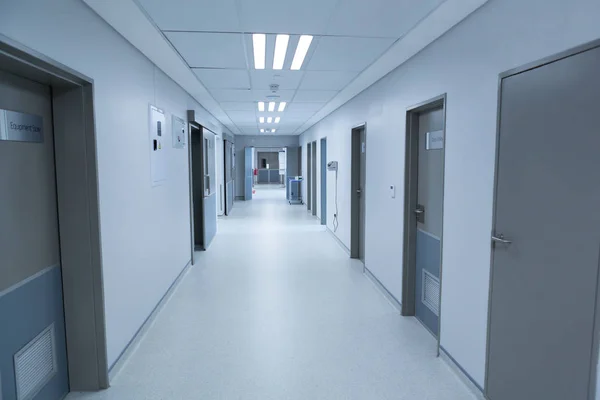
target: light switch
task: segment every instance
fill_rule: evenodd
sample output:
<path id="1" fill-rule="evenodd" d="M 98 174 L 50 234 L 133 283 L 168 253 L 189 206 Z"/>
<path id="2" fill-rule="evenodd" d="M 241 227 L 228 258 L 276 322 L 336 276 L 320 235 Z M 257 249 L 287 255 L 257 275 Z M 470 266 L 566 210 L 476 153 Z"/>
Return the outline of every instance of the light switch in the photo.
<path id="1" fill-rule="evenodd" d="M 395 187 L 394 185 L 390 185 L 389 188 L 389 190 L 391 198 L 395 198 L 396 197 L 396 193 L 394 192 L 396 192 Z"/>

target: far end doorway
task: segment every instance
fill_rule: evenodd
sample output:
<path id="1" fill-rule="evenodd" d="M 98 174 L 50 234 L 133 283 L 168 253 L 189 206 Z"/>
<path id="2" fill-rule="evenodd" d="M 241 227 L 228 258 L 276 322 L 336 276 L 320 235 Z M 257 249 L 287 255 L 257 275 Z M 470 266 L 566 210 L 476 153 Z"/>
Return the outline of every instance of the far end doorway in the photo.
<path id="1" fill-rule="evenodd" d="M 352 129 L 352 148 L 351 191 L 351 258 L 359 259 L 365 264 L 365 213 L 366 209 L 365 205 L 366 171 L 366 124 L 362 124 Z"/>
<path id="2" fill-rule="evenodd" d="M 444 180 L 445 132 L 445 106 L 446 96 L 442 95 L 408 109 L 407 114 L 406 142 L 405 191 L 405 207 L 403 285 L 402 314 L 406 316 L 414 316 L 437 338 L 439 333 L 440 300 L 441 296 L 441 271 L 442 237 Z"/>

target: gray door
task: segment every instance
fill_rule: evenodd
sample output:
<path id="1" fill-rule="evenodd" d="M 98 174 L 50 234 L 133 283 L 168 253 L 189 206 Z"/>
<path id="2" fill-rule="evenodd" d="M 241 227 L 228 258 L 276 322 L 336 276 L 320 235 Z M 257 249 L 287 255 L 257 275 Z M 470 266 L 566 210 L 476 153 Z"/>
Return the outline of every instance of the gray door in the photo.
<path id="1" fill-rule="evenodd" d="M 317 145 L 315 140 L 312 144 L 311 167 L 311 205 L 312 215 L 315 216 L 317 215 Z"/>
<path id="2" fill-rule="evenodd" d="M 191 200 L 193 213 L 192 217 L 193 229 L 193 236 L 194 250 L 205 250 L 205 231 L 204 208 L 204 187 L 203 146 L 203 137 L 201 129 L 191 125 L 191 170 L 192 196 Z"/>
<path id="3" fill-rule="evenodd" d="M 307 147 L 306 157 L 307 163 L 307 185 L 306 183 L 307 191 L 306 202 L 308 211 L 312 209 L 312 164 L 311 160 L 312 150 L 312 144 L 308 142 Z"/>
<path id="4" fill-rule="evenodd" d="M 442 108 L 425 112 L 418 115 L 418 146 L 417 193 L 417 207 L 419 214 L 417 218 L 415 262 L 415 315 L 436 337 L 438 333 L 440 272 L 441 254 L 442 220 L 444 160 L 444 146 L 435 145 L 437 138 L 443 138 L 444 122 L 444 113 Z"/>
<path id="5" fill-rule="evenodd" d="M 366 195 L 365 191 L 366 183 L 366 129 L 360 129 L 360 163 L 359 170 L 360 168 L 359 201 L 359 215 L 358 219 L 359 225 L 359 259 L 365 263 L 365 227 L 366 207 L 365 203 Z"/>
<path id="6" fill-rule="evenodd" d="M 11 75 L 0 72 L 0 109 L 9 111 L 0 111 L 0 139 L 9 137 L 12 141 L 0 140 L 0 370 L 2 380 L 0 399 L 13 400 L 17 397 L 54 400 L 62 398 L 68 391 L 68 381 L 57 211 L 51 95 L 49 87 Z M 14 141 L 27 136 L 36 136 L 38 132 L 40 142 Z"/>
<path id="7" fill-rule="evenodd" d="M 254 149 L 251 147 L 245 147 L 245 163 L 244 168 L 245 168 L 244 172 L 245 176 L 244 189 L 245 189 L 244 194 L 244 200 L 252 200 L 253 180 L 254 179 L 253 174 L 253 168 L 254 168 L 252 164 L 253 154 Z"/>
<path id="8" fill-rule="evenodd" d="M 502 79 L 501 102 L 494 222 L 495 237 L 510 240 L 511 244 L 493 241 L 490 319 L 488 344 L 487 393 L 491 400 L 511 399 L 578 400 L 588 399 L 591 365 L 595 364 L 593 340 L 600 243 L 600 179 L 598 111 L 600 107 L 600 50 L 598 48 Z"/>
<path id="9" fill-rule="evenodd" d="M 326 226 L 327 222 L 327 143 L 326 138 L 322 138 L 320 144 L 321 142 L 321 186 L 321 224 Z"/>

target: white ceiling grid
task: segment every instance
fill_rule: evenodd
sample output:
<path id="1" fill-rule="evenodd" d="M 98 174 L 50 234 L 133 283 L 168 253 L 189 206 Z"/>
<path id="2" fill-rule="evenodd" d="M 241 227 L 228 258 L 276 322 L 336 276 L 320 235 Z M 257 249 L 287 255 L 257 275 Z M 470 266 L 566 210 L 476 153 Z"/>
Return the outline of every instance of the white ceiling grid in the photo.
<path id="1" fill-rule="evenodd" d="M 232 121 L 223 121 L 228 128 L 238 130 L 243 134 L 259 134 L 261 128 L 268 130 L 277 129 L 276 134 L 300 134 L 304 124 L 381 56 L 404 35 L 445 0 L 421 0 L 417 2 L 405 0 L 222 0 L 138 0 L 139 4 L 162 32 Z M 266 70 L 254 70 L 252 33 L 267 33 Z M 303 34 L 315 36 L 300 71 L 291 71 L 290 66 L 299 38 Z M 283 70 L 272 70 L 275 39 L 277 33 L 289 34 L 290 38 Z M 270 101 L 272 95 L 279 96 L 276 101 L 285 101 L 289 104 L 283 113 L 258 112 L 257 101 Z M 259 124 L 259 116 L 281 116 L 280 124 Z M 279 90 L 273 94 L 269 88 L 270 84 L 279 84 Z"/>

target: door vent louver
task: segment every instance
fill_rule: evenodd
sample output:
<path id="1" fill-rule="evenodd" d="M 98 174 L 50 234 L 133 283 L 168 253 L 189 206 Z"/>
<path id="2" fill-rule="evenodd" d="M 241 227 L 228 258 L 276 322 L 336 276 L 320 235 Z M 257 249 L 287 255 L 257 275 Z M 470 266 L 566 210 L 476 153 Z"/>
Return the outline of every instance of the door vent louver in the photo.
<path id="1" fill-rule="evenodd" d="M 423 269 L 422 284 L 422 302 L 437 316 L 439 316 L 440 292 L 440 284 L 439 279 L 434 276 L 430 273 Z"/>
<path id="2" fill-rule="evenodd" d="M 57 371 L 57 364 L 55 344 L 55 329 L 53 324 L 43 330 L 43 331 L 14 355 L 15 382 L 18 400 L 28 400 L 33 399 L 44 386 L 53 378 Z"/>

